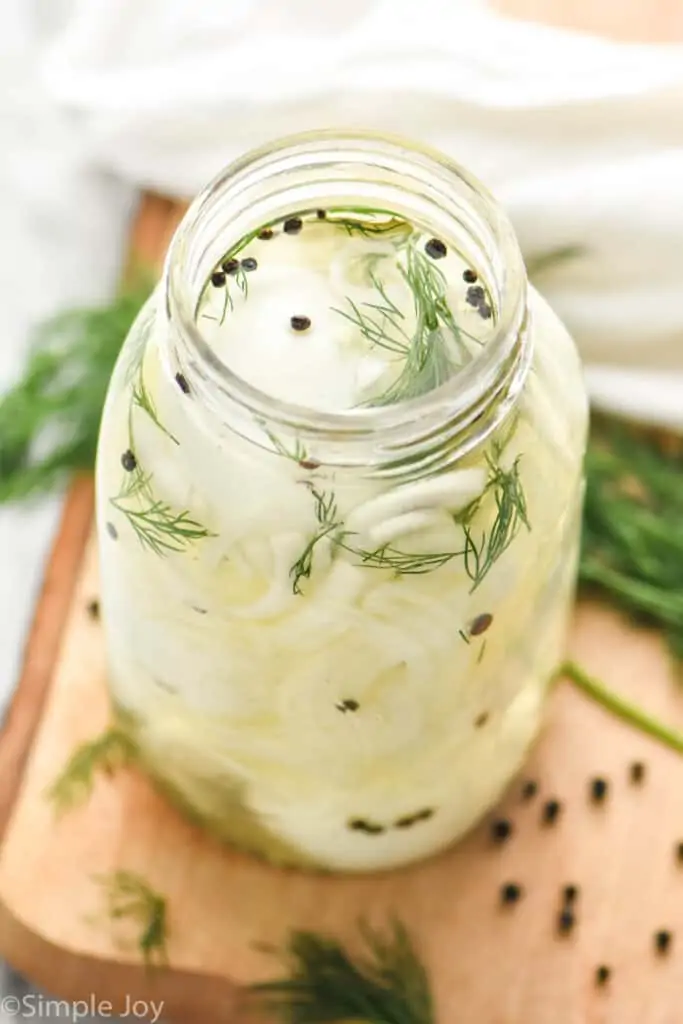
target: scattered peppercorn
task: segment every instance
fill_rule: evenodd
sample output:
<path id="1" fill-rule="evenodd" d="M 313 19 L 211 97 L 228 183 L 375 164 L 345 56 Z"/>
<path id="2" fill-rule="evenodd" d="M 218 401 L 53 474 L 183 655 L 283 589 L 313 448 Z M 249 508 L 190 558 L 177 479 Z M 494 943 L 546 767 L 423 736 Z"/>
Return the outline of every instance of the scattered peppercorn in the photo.
<path id="1" fill-rule="evenodd" d="M 106 524 L 106 528 L 107 532 L 112 539 L 115 540 L 118 538 L 118 533 L 114 525 L 109 520 Z"/>
<path id="2" fill-rule="evenodd" d="M 466 283 L 471 284 L 475 283 L 478 279 L 477 273 L 473 269 L 467 268 L 463 273 L 463 278 Z"/>
<path id="3" fill-rule="evenodd" d="M 240 268 L 240 261 L 235 258 L 228 258 L 221 264 L 223 271 L 230 276 L 235 276 Z"/>
<path id="4" fill-rule="evenodd" d="M 538 785 L 536 781 L 532 780 L 528 780 L 523 784 L 521 794 L 523 800 L 527 801 L 532 799 L 538 793 Z"/>
<path id="5" fill-rule="evenodd" d="M 493 620 L 493 616 L 489 613 L 482 613 L 474 618 L 469 625 L 469 632 L 471 636 L 477 636 L 482 634 L 488 630 Z"/>
<path id="6" fill-rule="evenodd" d="M 410 815 L 397 819 L 394 823 L 394 828 L 404 829 L 410 827 L 416 823 L 416 819 L 414 815 Z"/>
<path id="7" fill-rule="evenodd" d="M 241 265 L 244 271 L 249 272 L 254 271 L 258 268 L 258 263 L 256 259 L 252 257 L 248 257 L 242 260 Z"/>
<path id="8" fill-rule="evenodd" d="M 352 699 L 346 699 L 336 704 L 337 709 L 345 713 L 348 711 L 354 712 L 358 710 L 360 706 L 356 700 Z"/>
<path id="9" fill-rule="evenodd" d="M 214 287 L 218 288 L 224 286 L 226 282 L 226 274 L 221 270 L 217 271 L 214 271 L 211 276 L 211 283 Z"/>
<path id="10" fill-rule="evenodd" d="M 288 234 L 296 234 L 301 231 L 303 224 L 302 220 L 297 217 L 293 217 L 284 221 L 283 228 L 284 232 Z"/>
<path id="11" fill-rule="evenodd" d="M 573 929 L 576 922 L 573 912 L 569 908 L 565 908 L 560 911 L 557 920 L 557 930 L 562 935 L 568 935 Z"/>
<path id="12" fill-rule="evenodd" d="M 542 811 L 542 819 L 545 824 L 550 825 L 554 824 L 559 816 L 561 811 L 561 805 L 559 801 L 555 799 L 550 799 L 544 805 Z"/>
<path id="13" fill-rule="evenodd" d="M 593 803 L 600 803 L 604 801 L 608 791 L 608 784 L 606 780 L 600 777 L 596 777 L 590 781 L 590 797 Z"/>
<path id="14" fill-rule="evenodd" d="M 596 968 L 595 977 L 596 984 L 600 987 L 604 986 L 609 980 L 611 972 L 609 967 L 605 965 L 600 965 Z"/>
<path id="15" fill-rule="evenodd" d="M 490 830 L 492 839 L 498 844 L 502 844 L 512 835 L 513 829 L 512 823 L 508 819 L 503 818 L 494 820 L 491 824 Z"/>
<path id="16" fill-rule="evenodd" d="M 629 772 L 631 783 L 637 784 L 641 783 L 645 776 L 645 765 L 641 762 L 634 762 L 630 765 Z"/>
<path id="17" fill-rule="evenodd" d="M 484 320 L 491 319 L 492 315 L 492 309 L 490 305 L 485 302 L 481 302 L 477 307 L 480 317 Z"/>
<path id="18" fill-rule="evenodd" d="M 137 460 L 132 450 L 128 449 L 121 455 L 121 463 L 123 467 L 127 472 L 131 472 L 135 470 L 137 466 Z"/>
<path id="19" fill-rule="evenodd" d="M 476 718 L 474 723 L 476 728 L 481 728 L 486 724 L 489 719 L 490 715 L 488 711 L 483 712 Z"/>
<path id="20" fill-rule="evenodd" d="M 563 899 L 566 905 L 574 904 L 579 894 L 579 890 L 577 886 L 572 884 L 569 884 L 563 887 Z"/>
<path id="21" fill-rule="evenodd" d="M 363 832 L 363 833 L 372 835 L 379 834 L 385 831 L 384 827 L 380 825 L 374 824 L 363 819 L 352 819 L 348 824 L 348 826 L 351 830 Z"/>
<path id="22" fill-rule="evenodd" d="M 439 238 L 431 238 L 425 245 L 425 250 L 428 256 L 434 259 L 439 259 L 444 258 L 447 254 L 447 247 Z"/>
<path id="23" fill-rule="evenodd" d="M 175 376 L 175 380 L 178 386 L 182 392 L 186 395 L 190 393 L 190 388 L 188 383 L 185 377 L 182 373 L 178 372 Z"/>
<path id="24" fill-rule="evenodd" d="M 508 905 L 517 903 L 523 895 L 523 887 L 517 883 L 512 882 L 508 882 L 501 885 L 500 894 L 501 902 Z"/>
<path id="25" fill-rule="evenodd" d="M 475 308 L 487 298 L 483 287 L 479 285 L 471 285 L 466 292 L 466 302 Z"/>
<path id="26" fill-rule="evenodd" d="M 672 941 L 672 933 L 667 930 L 660 930 L 655 933 L 654 940 L 656 952 L 661 955 L 663 955 L 669 952 Z"/>
<path id="27" fill-rule="evenodd" d="M 311 326 L 311 321 L 309 317 L 295 315 L 290 318 L 290 325 L 294 331 L 301 332 L 308 330 Z"/>
<path id="28" fill-rule="evenodd" d="M 94 620 L 99 619 L 100 615 L 100 605 L 99 600 L 95 599 L 91 599 L 87 605 L 87 612 L 90 618 Z"/>
<path id="29" fill-rule="evenodd" d="M 268 240 L 272 239 L 274 234 L 273 230 L 269 228 L 265 228 L 259 232 L 258 238 L 261 240 Z"/>
<path id="30" fill-rule="evenodd" d="M 316 460 L 312 459 L 301 459 L 298 464 L 302 468 L 308 470 L 313 471 L 320 468 L 321 463 Z"/>
<path id="31" fill-rule="evenodd" d="M 316 217 L 320 220 L 324 220 L 326 217 L 326 211 L 323 209 L 318 209 L 316 212 Z"/>

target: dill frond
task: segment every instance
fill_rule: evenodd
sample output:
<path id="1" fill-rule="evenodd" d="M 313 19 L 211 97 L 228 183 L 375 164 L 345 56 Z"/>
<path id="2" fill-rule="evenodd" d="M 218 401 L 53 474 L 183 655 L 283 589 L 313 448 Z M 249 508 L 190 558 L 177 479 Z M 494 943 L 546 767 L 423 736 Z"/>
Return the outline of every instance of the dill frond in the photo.
<path id="1" fill-rule="evenodd" d="M 60 774 L 50 788 L 47 795 L 58 813 L 71 809 L 86 800 L 91 793 L 98 773 L 110 775 L 118 768 L 130 763 L 134 756 L 135 750 L 134 745 L 127 735 L 117 727 L 111 727 L 98 737 L 77 747 Z"/>

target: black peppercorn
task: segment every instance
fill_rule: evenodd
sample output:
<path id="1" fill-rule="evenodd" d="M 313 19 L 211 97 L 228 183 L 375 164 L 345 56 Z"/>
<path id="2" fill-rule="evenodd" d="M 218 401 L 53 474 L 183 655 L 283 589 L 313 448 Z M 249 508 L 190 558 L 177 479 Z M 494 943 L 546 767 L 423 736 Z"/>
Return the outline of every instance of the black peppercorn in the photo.
<path id="1" fill-rule="evenodd" d="M 185 377 L 182 373 L 178 372 L 175 376 L 175 380 L 178 386 L 183 393 L 187 395 L 191 391 L 187 381 Z"/>
<path id="2" fill-rule="evenodd" d="M 471 285 L 466 292 L 466 302 L 475 308 L 485 301 L 486 295 L 483 287 L 479 285 Z"/>
<path id="3" fill-rule="evenodd" d="M 131 472 L 135 470 L 137 466 L 137 460 L 132 450 L 128 449 L 121 455 L 121 463 L 123 467 L 127 472 Z"/>
<path id="4" fill-rule="evenodd" d="M 629 774 L 631 782 L 635 784 L 638 784 L 642 782 L 645 776 L 645 765 L 641 762 L 633 762 L 629 768 Z"/>
<path id="5" fill-rule="evenodd" d="M 211 276 L 211 283 L 214 287 L 218 288 L 224 286 L 226 282 L 226 274 L 221 270 L 219 271 L 214 271 Z"/>
<path id="6" fill-rule="evenodd" d="M 303 224 L 301 218 L 293 217 L 284 221 L 283 228 L 284 232 L 292 235 L 297 234 L 301 231 Z"/>
<path id="7" fill-rule="evenodd" d="M 667 930 L 660 930 L 655 933 L 654 940 L 656 952 L 661 955 L 663 955 L 669 952 L 673 937 L 671 932 Z"/>
<path id="8" fill-rule="evenodd" d="M 274 234 L 273 230 L 269 228 L 265 228 L 259 232 L 258 238 L 261 240 L 268 240 L 272 239 Z"/>
<path id="9" fill-rule="evenodd" d="M 568 935 L 573 929 L 576 922 L 573 912 L 569 908 L 565 908 L 559 912 L 557 920 L 557 930 L 562 935 Z"/>
<path id="10" fill-rule="evenodd" d="M 440 239 L 432 238 L 425 245 L 425 250 L 428 256 L 434 259 L 439 259 L 444 258 L 447 254 L 447 247 Z"/>
<path id="11" fill-rule="evenodd" d="M 490 305 L 486 302 L 482 302 L 477 306 L 477 310 L 480 316 L 484 320 L 491 319 L 492 315 L 492 309 Z"/>
<path id="12" fill-rule="evenodd" d="M 503 818 L 494 820 L 491 824 L 490 830 L 492 839 L 498 844 L 502 844 L 512 835 L 513 829 L 512 823 L 508 819 Z"/>
<path id="13" fill-rule="evenodd" d="M 575 903 L 579 894 L 579 890 L 577 886 L 572 884 L 569 884 L 563 887 L 563 899 L 565 904 L 568 905 Z"/>
<path id="14" fill-rule="evenodd" d="M 554 824 L 559 816 L 561 811 L 561 805 L 559 801 L 555 799 L 550 799 L 544 805 L 542 811 L 542 819 L 545 824 L 550 825 Z"/>
<path id="15" fill-rule="evenodd" d="M 233 258 L 228 258 L 221 264 L 223 271 L 230 276 L 235 276 L 240 268 L 240 260 Z"/>
<path id="16" fill-rule="evenodd" d="M 602 803 L 607 795 L 608 789 L 608 784 L 606 780 L 600 777 L 596 777 L 590 781 L 590 799 L 595 803 Z"/>
<path id="17" fill-rule="evenodd" d="M 320 220 L 324 220 L 326 217 L 326 211 L 323 209 L 318 209 L 316 212 L 316 217 Z"/>
<path id="18" fill-rule="evenodd" d="M 434 809 L 430 808 L 426 808 L 416 813 L 416 821 L 424 821 L 430 819 L 435 814 Z"/>
<path id="19" fill-rule="evenodd" d="M 115 540 L 118 538 L 118 533 L 114 525 L 109 520 L 106 524 L 106 528 L 107 532 L 112 539 Z"/>
<path id="20" fill-rule="evenodd" d="M 527 801 L 532 799 L 538 793 L 538 785 L 536 781 L 532 780 L 528 780 L 522 785 L 521 795 L 523 800 Z"/>
<path id="21" fill-rule="evenodd" d="M 379 834 L 385 831 L 383 826 L 371 823 L 363 819 L 352 819 L 348 824 L 348 826 L 351 830 L 358 831 L 371 835 Z"/>
<path id="22" fill-rule="evenodd" d="M 471 636 L 477 636 L 482 634 L 488 630 L 493 621 L 493 616 L 489 613 L 482 613 L 474 618 L 470 623 L 469 628 L 469 632 Z"/>
<path id="23" fill-rule="evenodd" d="M 409 815 L 396 820 L 394 823 L 394 828 L 404 829 L 410 827 L 416 823 L 416 817 L 413 815 Z"/>
<path id="24" fill-rule="evenodd" d="M 502 903 L 508 905 L 517 903 L 523 895 L 523 887 L 517 883 L 511 882 L 507 882 L 502 885 L 500 891 L 500 898 Z"/>
<path id="25" fill-rule="evenodd" d="M 466 283 L 471 284 L 475 283 L 479 279 L 477 274 L 474 270 L 467 268 L 463 273 L 463 278 Z"/>
<path id="26" fill-rule="evenodd" d="M 258 268 L 258 263 L 256 259 L 252 257 L 248 257 L 242 260 L 241 265 L 244 271 L 249 272 L 254 271 Z"/>
<path id="27" fill-rule="evenodd" d="M 474 724 L 476 728 L 480 728 L 484 726 L 488 721 L 490 716 L 489 712 L 485 711 L 480 714 L 475 720 Z"/>
<path id="28" fill-rule="evenodd" d="M 605 965 L 600 965 L 596 968 L 595 977 L 596 984 L 600 987 L 605 985 L 609 980 L 611 973 L 610 968 Z"/>
<path id="29" fill-rule="evenodd" d="M 87 612 L 90 618 L 94 620 L 99 619 L 100 615 L 100 604 L 97 599 L 93 599 L 88 602 L 87 606 Z"/>
<path id="30" fill-rule="evenodd" d="M 306 470 L 313 471 L 320 468 L 321 463 L 316 460 L 312 459 L 303 459 L 298 462 L 300 467 Z"/>
<path id="31" fill-rule="evenodd" d="M 290 324 L 293 330 L 300 332 L 308 330 L 311 326 L 311 322 L 310 317 L 295 315 L 290 318 Z"/>
<path id="32" fill-rule="evenodd" d="M 358 710 L 360 706 L 356 700 L 352 699 L 344 699 L 336 705 L 337 709 L 345 713 L 348 711 L 354 712 Z"/>

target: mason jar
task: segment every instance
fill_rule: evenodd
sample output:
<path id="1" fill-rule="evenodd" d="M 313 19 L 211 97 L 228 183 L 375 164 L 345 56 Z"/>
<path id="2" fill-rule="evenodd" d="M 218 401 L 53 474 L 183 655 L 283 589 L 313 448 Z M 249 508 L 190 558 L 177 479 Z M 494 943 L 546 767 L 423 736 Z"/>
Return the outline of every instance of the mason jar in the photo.
<path id="1" fill-rule="evenodd" d="M 455 841 L 489 810 L 518 771 L 539 728 L 550 679 L 561 658 L 577 568 L 587 407 L 579 359 L 566 330 L 528 281 L 509 221 L 482 185 L 449 158 L 400 139 L 357 133 L 318 132 L 285 139 L 246 155 L 222 172 L 191 205 L 171 242 L 161 282 L 137 319 L 113 373 L 101 429 L 97 471 L 97 511 L 110 692 L 117 719 L 134 743 L 142 768 L 191 816 L 225 841 L 278 863 L 340 872 L 391 868 L 429 855 Z"/>

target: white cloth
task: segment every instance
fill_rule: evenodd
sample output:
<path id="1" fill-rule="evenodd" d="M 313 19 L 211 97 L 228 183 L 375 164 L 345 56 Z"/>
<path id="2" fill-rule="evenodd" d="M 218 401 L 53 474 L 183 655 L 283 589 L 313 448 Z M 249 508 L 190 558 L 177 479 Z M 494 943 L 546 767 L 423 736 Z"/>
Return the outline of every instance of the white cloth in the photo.
<path id="1" fill-rule="evenodd" d="M 501 18 L 476 0 L 347 0 L 340 4 L 308 0 L 205 0 L 198 5 L 179 0 L 76 0 L 71 21 L 50 55 L 45 74 L 55 99 L 80 115 L 96 159 L 129 180 L 173 194 L 191 195 L 228 161 L 251 146 L 290 132 L 318 127 L 363 126 L 397 132 L 436 145 L 478 174 L 508 209 L 527 256 L 565 245 L 584 245 L 586 255 L 546 273 L 540 285 L 576 337 L 586 362 L 591 393 L 597 402 L 633 416 L 683 428 L 683 46 L 629 45 Z"/>

